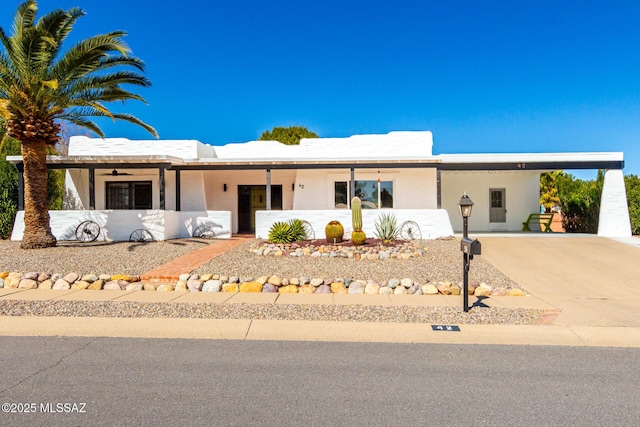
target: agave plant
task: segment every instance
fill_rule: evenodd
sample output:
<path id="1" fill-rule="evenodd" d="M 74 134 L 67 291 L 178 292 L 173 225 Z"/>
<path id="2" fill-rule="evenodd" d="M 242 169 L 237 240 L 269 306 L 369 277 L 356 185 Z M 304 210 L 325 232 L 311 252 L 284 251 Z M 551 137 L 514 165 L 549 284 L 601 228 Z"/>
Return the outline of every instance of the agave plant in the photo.
<path id="1" fill-rule="evenodd" d="M 374 224 L 376 237 L 386 242 L 389 242 L 393 240 L 397 240 L 400 234 L 400 230 L 397 225 L 397 221 L 395 215 L 391 213 L 382 213 L 378 218 Z"/>
<path id="2" fill-rule="evenodd" d="M 308 239 L 307 230 L 305 226 L 305 222 L 299 219 L 291 219 L 288 223 L 292 233 L 292 241 L 302 241 Z"/>
<path id="3" fill-rule="evenodd" d="M 275 222 L 271 227 L 269 231 L 268 238 L 269 242 L 274 243 L 289 243 L 294 241 L 294 233 L 289 223 L 283 222 Z"/>

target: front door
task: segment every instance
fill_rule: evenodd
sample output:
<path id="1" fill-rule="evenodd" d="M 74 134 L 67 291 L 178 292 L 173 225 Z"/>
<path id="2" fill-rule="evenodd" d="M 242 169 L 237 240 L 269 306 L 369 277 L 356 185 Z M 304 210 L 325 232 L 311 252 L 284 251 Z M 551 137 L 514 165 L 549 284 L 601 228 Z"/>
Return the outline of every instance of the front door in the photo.
<path id="1" fill-rule="evenodd" d="M 265 210 L 267 206 L 266 199 L 266 185 L 238 185 L 238 232 L 241 233 L 255 232 L 255 212 L 258 210 Z M 271 208 L 274 210 L 282 210 L 282 185 L 271 185 Z"/>
<path id="2" fill-rule="evenodd" d="M 500 189 L 490 189 L 490 223 L 506 223 L 506 192 L 504 188 Z"/>

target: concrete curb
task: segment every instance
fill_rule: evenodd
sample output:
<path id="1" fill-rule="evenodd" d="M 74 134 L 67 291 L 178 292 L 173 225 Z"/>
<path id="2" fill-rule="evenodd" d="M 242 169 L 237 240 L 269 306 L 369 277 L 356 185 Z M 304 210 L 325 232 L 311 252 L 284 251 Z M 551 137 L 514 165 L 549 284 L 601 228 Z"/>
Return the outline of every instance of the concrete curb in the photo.
<path id="1" fill-rule="evenodd" d="M 429 324 L 310 321 L 204 319 L 128 318 L 36 317 L 0 317 L 0 336 L 76 336 L 190 339 L 315 341 L 459 344 L 515 345 L 543 345 L 589 347 L 640 347 L 640 327 L 583 327 L 549 326 L 479 325 L 460 325 L 460 332 L 444 331 L 434 331 Z"/>

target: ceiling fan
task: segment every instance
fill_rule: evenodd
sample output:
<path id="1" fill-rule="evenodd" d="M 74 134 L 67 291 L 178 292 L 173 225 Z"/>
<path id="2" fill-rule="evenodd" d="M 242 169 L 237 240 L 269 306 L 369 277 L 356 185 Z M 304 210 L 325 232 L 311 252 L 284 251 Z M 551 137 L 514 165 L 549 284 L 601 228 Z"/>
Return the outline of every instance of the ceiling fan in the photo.
<path id="1" fill-rule="evenodd" d="M 114 169 L 109 173 L 104 173 L 99 175 L 108 176 L 125 176 L 132 175 L 132 174 L 125 172 L 120 172 L 116 169 Z"/>

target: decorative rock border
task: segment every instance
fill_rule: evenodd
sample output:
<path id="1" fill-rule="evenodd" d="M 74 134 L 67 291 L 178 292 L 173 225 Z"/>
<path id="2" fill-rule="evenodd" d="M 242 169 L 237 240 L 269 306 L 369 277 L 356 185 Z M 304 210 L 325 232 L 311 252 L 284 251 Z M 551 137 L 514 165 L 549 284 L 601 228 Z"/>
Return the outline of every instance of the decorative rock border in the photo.
<path id="1" fill-rule="evenodd" d="M 448 282 L 440 282 L 421 284 L 415 283 L 411 278 L 391 279 L 382 283 L 371 280 L 344 278 L 329 279 L 323 278 L 282 278 L 277 276 L 245 277 L 208 274 L 199 275 L 193 274 L 182 274 L 176 284 L 141 283 L 138 275 L 106 275 L 69 273 L 65 275 L 30 272 L 26 274 L 6 271 L 0 273 L 0 288 L 72 290 L 121 290 L 219 292 L 246 292 L 313 293 L 370 294 L 461 295 L 461 285 Z M 525 292 L 517 288 L 508 289 L 500 287 L 493 287 L 484 283 L 471 283 L 469 287 L 469 294 L 477 296 L 525 296 Z"/>
<path id="2" fill-rule="evenodd" d="M 252 253 L 262 256 L 272 256 L 277 257 L 281 256 L 302 257 L 308 256 L 312 258 L 320 257 L 381 260 L 388 259 L 409 259 L 423 256 L 425 252 L 421 247 L 420 241 L 400 241 L 384 244 L 380 241 L 369 239 L 368 244 L 356 246 L 347 241 L 342 244 L 328 244 L 321 240 L 281 244 L 262 242 L 250 245 L 247 250 Z"/>

